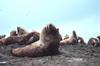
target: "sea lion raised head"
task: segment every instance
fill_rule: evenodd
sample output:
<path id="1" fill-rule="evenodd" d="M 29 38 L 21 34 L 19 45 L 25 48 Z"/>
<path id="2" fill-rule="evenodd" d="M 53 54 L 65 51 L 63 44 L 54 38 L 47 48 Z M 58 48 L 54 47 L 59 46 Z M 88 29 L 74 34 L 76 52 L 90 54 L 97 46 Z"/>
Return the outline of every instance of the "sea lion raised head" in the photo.
<path id="1" fill-rule="evenodd" d="M 21 35 L 29 33 L 25 30 L 25 29 L 21 27 L 17 27 L 17 31 L 18 35 Z"/>
<path id="2" fill-rule="evenodd" d="M 40 36 L 40 40 L 43 42 L 49 42 L 47 41 L 52 42 L 60 42 L 58 41 L 62 39 L 62 38 L 60 34 L 59 33 L 59 29 L 54 26 L 55 25 L 49 24 L 45 27 L 44 28 L 41 33 Z M 51 40 L 54 39 L 56 40 Z"/>
<path id="3" fill-rule="evenodd" d="M 35 42 L 30 45 L 28 45 L 24 47 L 20 48 L 12 49 L 12 55 L 17 56 L 29 56 L 34 57 L 39 56 L 52 55 L 58 52 L 59 44 L 59 43 L 62 38 L 60 34 L 59 35 L 59 30 L 53 25 L 51 24 L 47 24 L 49 25 L 45 26 L 40 34 L 40 39 L 36 42 Z"/>
<path id="4" fill-rule="evenodd" d="M 73 31 L 71 36 L 68 38 L 64 39 L 61 41 L 60 42 L 61 45 L 66 44 L 64 45 L 69 44 L 74 44 L 78 43 L 77 36 L 75 31 Z"/>

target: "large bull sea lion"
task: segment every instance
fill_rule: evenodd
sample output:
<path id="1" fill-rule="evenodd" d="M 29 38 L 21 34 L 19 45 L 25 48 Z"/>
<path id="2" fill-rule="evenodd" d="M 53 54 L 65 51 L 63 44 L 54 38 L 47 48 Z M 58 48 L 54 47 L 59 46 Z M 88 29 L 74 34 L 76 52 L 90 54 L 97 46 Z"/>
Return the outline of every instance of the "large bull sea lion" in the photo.
<path id="1" fill-rule="evenodd" d="M 60 40 L 62 39 L 60 33 L 59 35 L 59 30 L 53 25 L 51 24 L 47 24 L 49 25 L 45 26 L 40 34 L 40 39 L 37 41 L 31 44 L 21 48 L 17 48 L 13 49 L 12 50 L 11 52 L 13 56 L 20 56 L 18 57 L 22 56 L 26 56 L 33 57 L 41 56 L 52 55 L 58 53 L 59 51 L 58 52 L 59 44 Z"/>

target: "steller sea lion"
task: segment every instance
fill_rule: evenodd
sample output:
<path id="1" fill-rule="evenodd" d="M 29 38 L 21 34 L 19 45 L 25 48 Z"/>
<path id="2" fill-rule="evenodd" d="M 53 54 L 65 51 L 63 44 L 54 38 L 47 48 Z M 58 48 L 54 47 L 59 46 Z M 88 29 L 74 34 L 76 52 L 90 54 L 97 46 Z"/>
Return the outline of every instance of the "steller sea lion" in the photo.
<path id="1" fill-rule="evenodd" d="M 60 34 L 58 29 L 53 25 L 51 24 L 47 24 L 49 25 L 45 26 L 40 34 L 40 39 L 37 41 L 31 44 L 21 48 L 17 48 L 13 49 L 12 50 L 11 52 L 13 56 L 17 56 L 20 57 L 24 56 L 33 57 L 44 56 L 51 55 L 55 54 L 59 52 L 58 50 L 59 46 L 59 43 L 62 38 Z"/>
<path id="2" fill-rule="evenodd" d="M 2 39 L 6 37 L 6 35 L 0 35 L 0 39 Z"/>
<path id="3" fill-rule="evenodd" d="M 94 38 L 90 38 L 88 42 L 88 45 L 95 46 L 98 44 L 98 39 Z"/>
<path id="4" fill-rule="evenodd" d="M 39 41 L 39 34 L 36 32 L 31 32 L 23 35 L 17 36 L 12 36 L 2 39 L 0 39 L 0 45 L 6 45 L 18 43 L 19 44 L 25 44 L 37 41 L 38 39 Z M 34 38 L 30 41 L 29 41 L 32 36 Z"/>
<path id="5" fill-rule="evenodd" d="M 10 33 L 10 36 L 17 36 L 16 30 L 12 30 Z"/>
<path id="6" fill-rule="evenodd" d="M 77 36 L 75 31 L 74 30 L 72 35 L 73 36 L 71 36 L 60 41 L 60 44 L 62 45 L 66 44 L 64 45 L 69 44 L 74 44 L 78 43 Z"/>
<path id="7" fill-rule="evenodd" d="M 78 37 L 78 44 L 86 44 L 83 38 L 82 37 Z"/>

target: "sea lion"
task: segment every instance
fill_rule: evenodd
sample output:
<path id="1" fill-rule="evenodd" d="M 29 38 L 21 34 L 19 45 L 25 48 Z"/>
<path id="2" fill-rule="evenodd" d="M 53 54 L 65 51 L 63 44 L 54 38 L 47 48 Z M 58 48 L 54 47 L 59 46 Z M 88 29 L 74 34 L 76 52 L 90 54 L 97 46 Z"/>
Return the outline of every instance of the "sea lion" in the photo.
<path id="1" fill-rule="evenodd" d="M 78 36 L 78 44 L 86 44 L 83 38 Z"/>
<path id="2" fill-rule="evenodd" d="M 68 38 L 64 39 L 61 41 L 60 42 L 61 45 L 63 45 L 66 44 L 64 45 L 69 44 L 77 44 L 78 43 L 77 36 L 75 31 L 73 31 L 72 36 L 71 36 Z"/>
<path id="3" fill-rule="evenodd" d="M 31 32 L 34 32 L 33 36 L 30 37 L 29 40 L 28 40 L 23 43 L 28 44 L 29 44 L 34 42 L 38 40 L 39 40 L 40 34 L 40 33 L 34 30 Z M 20 36 L 26 34 L 30 33 L 28 32 L 23 28 L 21 27 L 17 27 L 17 32 L 19 37 Z M 23 44 L 21 41 L 20 44 Z"/>
<path id="4" fill-rule="evenodd" d="M 17 36 L 16 30 L 12 30 L 10 33 L 10 36 Z"/>
<path id="5" fill-rule="evenodd" d="M 95 46 L 98 44 L 98 40 L 95 38 L 90 38 L 88 42 L 88 45 Z"/>
<path id="6" fill-rule="evenodd" d="M 53 25 L 51 24 L 49 24 L 43 28 L 41 33 L 40 34 L 40 39 L 39 40 L 35 42 L 30 45 L 24 46 L 26 47 L 12 49 L 11 53 L 12 53 L 13 56 L 17 56 L 20 57 L 24 56 L 33 57 L 44 56 L 51 55 L 55 54 L 59 52 L 58 47 L 59 49 L 59 43 L 62 38 L 60 34 L 58 29 Z"/>
<path id="7" fill-rule="evenodd" d="M 100 44 L 100 36 L 97 36 L 97 38 Z"/>
<path id="8" fill-rule="evenodd" d="M 0 39 L 5 38 L 7 36 L 5 35 L 0 35 Z"/>
<path id="9" fill-rule="evenodd" d="M 17 27 L 17 32 L 18 36 L 25 34 L 29 33 L 25 30 L 25 29 L 21 27 Z"/>
<path id="10" fill-rule="evenodd" d="M 64 38 L 64 39 L 68 39 L 69 37 L 69 35 L 67 33 Z"/>
<path id="11" fill-rule="evenodd" d="M 29 40 L 32 36 L 34 38 L 32 39 L 33 41 L 34 42 L 38 40 L 39 40 L 39 35 L 35 32 L 31 32 L 23 35 L 17 36 L 12 36 L 2 39 L 0 39 L 0 44 L 2 45 L 6 45 L 13 44 L 17 43 L 21 45 L 21 44 L 25 44 L 30 43 Z"/>

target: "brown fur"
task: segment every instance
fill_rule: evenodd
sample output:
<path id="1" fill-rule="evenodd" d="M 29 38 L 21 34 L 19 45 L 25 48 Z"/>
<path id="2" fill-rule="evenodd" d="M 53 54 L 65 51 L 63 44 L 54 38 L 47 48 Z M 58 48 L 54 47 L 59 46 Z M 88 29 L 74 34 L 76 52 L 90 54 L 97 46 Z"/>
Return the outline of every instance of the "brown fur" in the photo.
<path id="1" fill-rule="evenodd" d="M 64 39 L 61 41 L 60 42 L 61 45 L 68 44 L 74 44 L 78 43 L 77 38 L 76 32 L 74 30 L 72 35 L 73 36 L 71 36 L 68 38 Z"/>
<path id="2" fill-rule="evenodd" d="M 44 27 L 40 35 L 40 39 L 36 42 L 31 44 L 32 45 L 28 45 L 24 47 L 20 48 L 12 49 L 12 55 L 17 56 L 32 56 L 30 57 L 42 56 L 56 54 L 54 53 L 58 52 L 59 44 L 60 40 L 62 39 L 60 34 L 59 33 L 58 29 L 54 26 L 52 24 L 48 24 L 48 25 Z"/>

